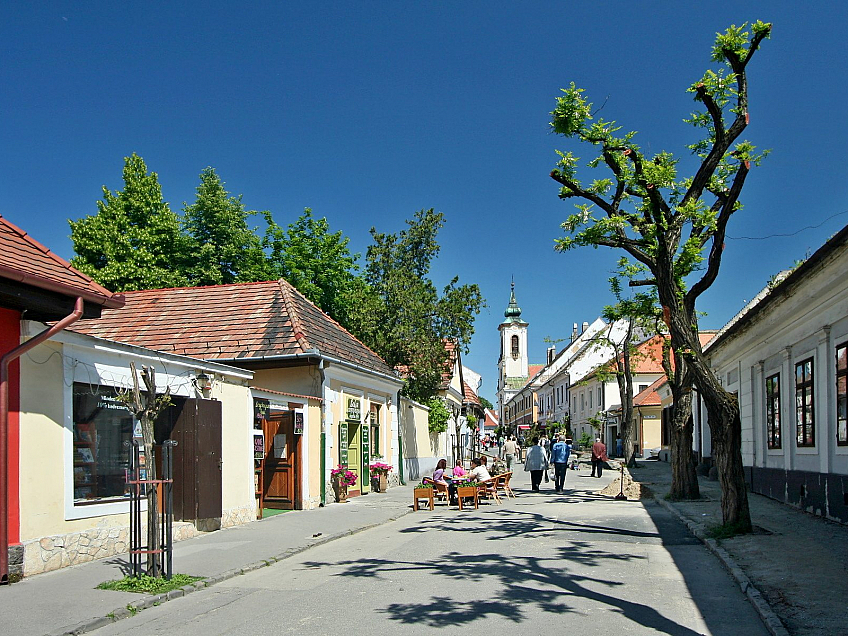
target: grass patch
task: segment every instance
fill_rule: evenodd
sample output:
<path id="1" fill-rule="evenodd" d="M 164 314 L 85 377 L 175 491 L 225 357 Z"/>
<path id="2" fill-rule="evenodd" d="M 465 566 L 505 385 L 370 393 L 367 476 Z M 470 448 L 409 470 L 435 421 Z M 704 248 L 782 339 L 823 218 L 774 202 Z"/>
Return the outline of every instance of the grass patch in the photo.
<path id="1" fill-rule="evenodd" d="M 716 540 L 721 540 L 728 539 L 741 534 L 746 534 L 749 532 L 745 530 L 743 525 L 738 523 L 731 524 L 725 524 L 709 526 L 706 530 L 708 536 Z"/>
<path id="2" fill-rule="evenodd" d="M 160 594 L 192 584 L 204 578 L 202 577 L 180 574 L 174 574 L 170 580 L 164 578 L 156 578 L 145 575 L 138 577 L 129 576 L 122 579 L 103 582 L 96 587 L 99 589 L 149 594 Z"/>

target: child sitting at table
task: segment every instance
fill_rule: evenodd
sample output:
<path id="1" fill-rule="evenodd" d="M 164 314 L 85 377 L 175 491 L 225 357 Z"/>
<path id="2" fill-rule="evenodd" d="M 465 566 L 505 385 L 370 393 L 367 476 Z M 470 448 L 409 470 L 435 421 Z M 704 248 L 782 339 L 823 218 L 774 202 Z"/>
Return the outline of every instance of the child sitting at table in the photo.
<path id="1" fill-rule="evenodd" d="M 433 475 L 433 481 L 440 484 L 449 485 L 445 478 L 445 474 L 447 463 L 445 459 L 441 459 L 437 464 L 436 468 Z"/>
<path id="2" fill-rule="evenodd" d="M 452 473 L 453 477 L 464 477 L 467 473 L 462 466 L 462 462 L 461 459 L 457 459 L 456 464 L 454 468 Z"/>

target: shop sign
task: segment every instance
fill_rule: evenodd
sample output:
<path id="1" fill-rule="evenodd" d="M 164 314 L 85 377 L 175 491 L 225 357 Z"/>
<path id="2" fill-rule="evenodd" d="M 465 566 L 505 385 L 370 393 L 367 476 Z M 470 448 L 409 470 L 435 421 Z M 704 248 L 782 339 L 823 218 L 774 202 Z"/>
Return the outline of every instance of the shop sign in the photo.
<path id="1" fill-rule="evenodd" d="M 254 442 L 254 459 L 260 460 L 264 459 L 265 453 L 265 449 L 264 432 L 254 432 L 253 438 Z"/>
<path id="2" fill-rule="evenodd" d="M 369 428 L 366 424 L 361 427 L 362 462 L 362 466 L 369 466 L 370 462 L 370 452 L 369 454 L 370 447 Z"/>
<path id="3" fill-rule="evenodd" d="M 270 400 L 259 398 L 254 398 L 254 428 L 261 428 L 263 419 L 267 419 L 268 412 L 270 408 Z"/>
<path id="4" fill-rule="evenodd" d="M 346 467 L 348 464 L 348 426 L 347 422 L 341 422 L 339 425 L 339 465 Z"/>
<path id="5" fill-rule="evenodd" d="M 346 419 L 351 421 L 355 421 L 357 422 L 361 421 L 361 400 L 358 398 L 348 398 L 347 405 L 347 412 Z"/>
<path id="6" fill-rule="evenodd" d="M 294 434 L 299 435 L 303 434 L 304 424 L 304 413 L 301 411 L 295 411 L 294 416 Z"/>

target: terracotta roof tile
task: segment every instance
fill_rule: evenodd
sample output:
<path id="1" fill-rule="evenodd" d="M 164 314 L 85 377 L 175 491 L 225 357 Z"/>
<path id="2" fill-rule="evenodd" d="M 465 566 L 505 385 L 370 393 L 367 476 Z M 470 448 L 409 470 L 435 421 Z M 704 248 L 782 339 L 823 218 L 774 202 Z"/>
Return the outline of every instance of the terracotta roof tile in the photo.
<path id="1" fill-rule="evenodd" d="M 0 216 L 0 277 L 22 282 L 31 286 L 72 296 L 82 296 L 88 301 L 109 307 L 116 308 L 122 306 L 122 297 L 109 291 L 75 268 L 16 226 Z"/>
<path id="2" fill-rule="evenodd" d="M 466 383 L 464 383 L 464 398 L 466 402 L 468 402 L 479 405 L 481 404 L 479 398 L 472 388 Z"/>
<path id="3" fill-rule="evenodd" d="M 395 375 L 381 358 L 309 301 L 285 280 L 201 287 L 157 289 L 126 292 L 126 307 L 119 311 L 104 311 L 100 319 L 79 321 L 73 330 L 97 337 L 205 359 L 247 359 L 304 353 L 316 349 L 323 355 L 340 359 L 386 375 Z"/>
<path id="4" fill-rule="evenodd" d="M 659 387 L 667 381 L 666 375 L 661 377 L 636 395 L 633 399 L 633 406 L 660 406 L 662 402 L 660 397 L 657 391 Z"/>

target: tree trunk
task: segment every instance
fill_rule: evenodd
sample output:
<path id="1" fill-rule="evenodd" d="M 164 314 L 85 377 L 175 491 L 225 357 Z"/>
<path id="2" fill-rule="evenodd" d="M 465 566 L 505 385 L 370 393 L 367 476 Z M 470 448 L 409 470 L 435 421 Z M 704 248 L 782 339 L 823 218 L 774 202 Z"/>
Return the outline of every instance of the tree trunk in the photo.
<path id="1" fill-rule="evenodd" d="M 741 450 L 741 423 L 739 413 L 738 401 L 735 395 L 726 392 L 717 400 L 706 400 L 712 440 L 712 449 L 722 493 L 721 505 L 723 524 L 731 527 L 737 532 L 750 532 L 752 528 Z"/>
<path id="2" fill-rule="evenodd" d="M 699 484 L 697 478 L 696 467 L 692 451 L 693 443 L 692 397 L 691 390 L 678 390 L 676 381 L 672 386 L 674 397 L 673 416 L 670 425 L 672 480 L 670 495 L 672 499 L 696 500 L 700 498 Z"/>
<path id="3" fill-rule="evenodd" d="M 161 554 L 157 552 L 161 547 L 160 534 L 158 489 L 155 484 L 147 484 L 148 519 L 147 526 L 147 545 L 149 551 L 147 561 L 147 575 L 153 577 L 159 577 L 162 573 L 162 563 Z M 148 480 L 156 480 L 157 476 L 153 444 L 148 444 L 145 438 L 145 458 Z"/>

